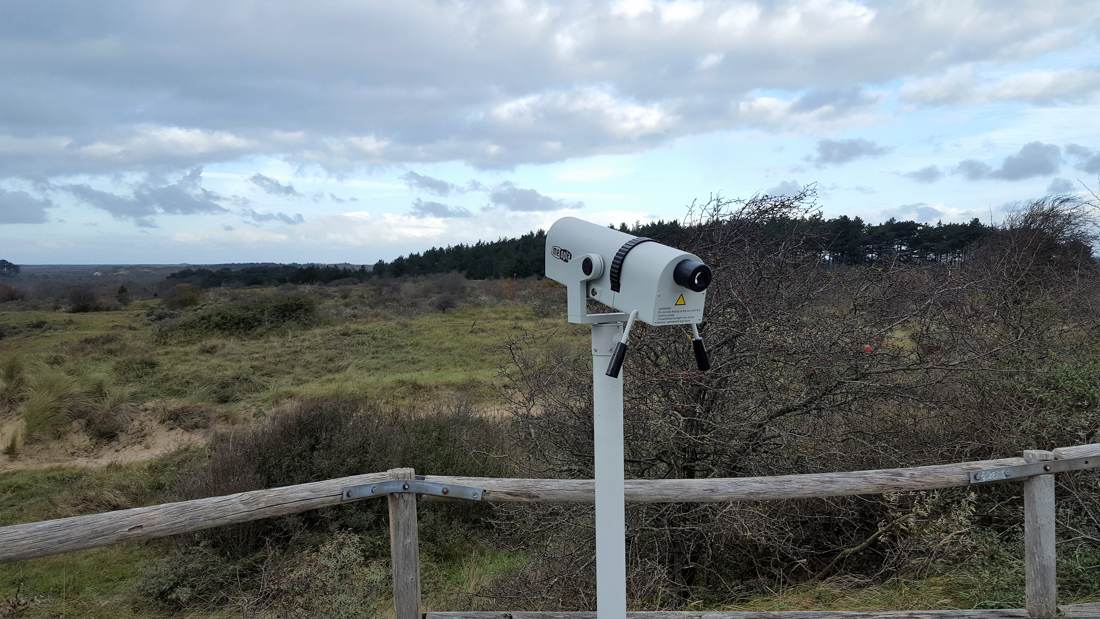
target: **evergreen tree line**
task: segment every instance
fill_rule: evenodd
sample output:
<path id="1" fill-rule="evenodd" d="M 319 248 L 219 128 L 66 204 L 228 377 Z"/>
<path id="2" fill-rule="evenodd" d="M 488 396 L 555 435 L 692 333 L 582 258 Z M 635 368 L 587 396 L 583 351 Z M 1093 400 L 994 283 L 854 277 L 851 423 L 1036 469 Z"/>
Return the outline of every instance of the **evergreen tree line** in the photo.
<path id="1" fill-rule="evenodd" d="M 828 220 L 817 215 L 803 218 L 774 218 L 763 224 L 767 232 L 783 236 L 793 227 L 802 228 L 815 243 L 809 250 L 816 252 L 825 260 L 847 264 L 866 264 L 884 261 L 923 262 L 955 262 L 963 259 L 971 246 L 992 231 L 975 218 L 968 223 L 938 223 L 934 225 L 891 219 L 880 224 L 868 224 L 858 217 L 839 216 Z M 542 275 L 544 269 L 545 231 L 539 230 L 517 238 L 436 248 L 400 257 L 390 262 L 380 261 L 373 266 L 372 275 L 391 277 L 451 272 L 459 272 L 474 279 L 525 277 Z M 686 245 L 694 230 L 676 220 L 660 221 L 629 226 L 624 223 L 617 227 L 622 231 L 672 245 Z"/>
<path id="2" fill-rule="evenodd" d="M 341 280 L 365 280 L 372 277 L 401 277 L 456 272 L 473 279 L 520 278 L 543 275 L 546 233 L 539 230 L 518 237 L 433 248 L 387 261 L 378 261 L 371 269 L 321 265 L 264 265 L 219 269 L 189 268 L 170 275 L 168 280 L 205 287 L 299 284 L 326 284 Z M 934 225 L 891 219 L 880 224 L 868 224 L 858 217 L 840 216 L 829 220 L 817 215 L 803 218 L 779 217 L 762 224 L 768 233 L 784 236 L 793 227 L 804 229 L 815 244 L 807 249 L 816 252 L 826 261 L 855 265 L 887 261 L 918 262 L 955 262 L 963 259 L 971 246 L 992 231 L 975 218 L 968 223 L 938 223 Z M 659 221 L 644 224 L 620 225 L 618 229 L 631 234 L 648 237 L 672 245 L 682 245 L 690 239 L 693 229 L 676 220 Z"/>
<path id="3" fill-rule="evenodd" d="M 341 280 L 366 280 L 370 275 L 370 271 L 364 266 L 354 268 L 332 265 L 271 264 L 250 266 L 239 268 L 222 267 L 217 269 L 203 268 L 189 268 L 170 274 L 166 279 L 173 284 L 189 284 L 203 288 L 250 286 L 267 286 L 289 284 L 328 284 Z"/>

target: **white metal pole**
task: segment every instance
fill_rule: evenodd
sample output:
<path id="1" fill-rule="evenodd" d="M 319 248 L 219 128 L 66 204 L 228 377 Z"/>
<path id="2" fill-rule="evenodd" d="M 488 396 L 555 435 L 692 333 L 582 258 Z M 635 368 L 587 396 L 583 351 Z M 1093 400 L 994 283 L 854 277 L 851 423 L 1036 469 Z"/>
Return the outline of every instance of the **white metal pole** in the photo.
<path id="1" fill-rule="evenodd" d="M 623 324 L 618 322 L 592 325 L 595 486 L 596 554 L 597 619 L 626 619 L 626 572 L 624 470 L 623 388 L 622 374 L 617 378 L 608 377 L 605 373 L 612 354 L 623 334 Z"/>

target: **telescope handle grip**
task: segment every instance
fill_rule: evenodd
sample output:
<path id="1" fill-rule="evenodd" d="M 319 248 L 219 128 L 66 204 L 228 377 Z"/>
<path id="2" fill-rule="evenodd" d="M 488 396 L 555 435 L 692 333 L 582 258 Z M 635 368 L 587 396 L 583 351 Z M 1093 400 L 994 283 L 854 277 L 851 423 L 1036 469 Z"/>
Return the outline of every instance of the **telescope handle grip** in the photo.
<path id="1" fill-rule="evenodd" d="M 614 378 L 618 378 L 628 349 L 628 345 L 620 341 L 616 346 L 605 374 L 610 377 Z"/>
<path id="2" fill-rule="evenodd" d="M 692 339 L 692 345 L 694 354 L 699 371 L 705 372 L 708 371 L 711 367 L 708 351 L 706 349 L 702 339 Z"/>

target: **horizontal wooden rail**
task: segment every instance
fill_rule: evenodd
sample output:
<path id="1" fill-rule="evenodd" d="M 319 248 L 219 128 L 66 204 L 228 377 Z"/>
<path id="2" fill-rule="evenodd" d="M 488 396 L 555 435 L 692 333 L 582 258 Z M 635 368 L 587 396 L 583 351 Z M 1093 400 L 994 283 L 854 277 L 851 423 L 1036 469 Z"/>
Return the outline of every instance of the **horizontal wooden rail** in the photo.
<path id="1" fill-rule="evenodd" d="M 227 525 L 296 513 L 344 503 L 342 488 L 390 480 L 389 472 L 380 472 L 317 482 L 160 505 L 4 527 L 0 529 L 0 562 L 20 560 L 131 541 L 146 540 Z M 801 499 L 935 489 L 969 485 L 969 472 L 1025 464 L 1023 457 L 907 468 L 763 477 L 680 480 L 627 480 L 626 501 L 639 503 L 712 502 Z M 426 476 L 427 481 L 485 488 L 483 500 L 491 502 L 526 502 L 591 503 L 595 500 L 593 480 L 509 479 L 441 476 Z M 1100 456 L 1100 443 L 1054 450 L 1059 458 Z"/>
<path id="2" fill-rule="evenodd" d="M 625 480 L 625 498 L 627 502 L 645 503 L 759 501 L 816 498 L 935 489 L 970 485 L 969 472 L 1026 464 L 1022 457 L 908 468 L 761 477 L 652 480 Z M 426 476 L 425 480 L 440 483 L 458 484 L 485 488 L 484 499 L 495 502 L 589 503 L 594 502 L 594 484 L 593 480 L 513 479 L 444 476 Z M 1100 453 L 1100 444 L 1095 450 Z"/>
<path id="3" fill-rule="evenodd" d="M 341 503 L 343 487 L 389 480 L 389 473 L 382 472 L 271 489 L 251 491 L 225 496 L 215 497 L 16 525 L 0 528 L 0 562 L 32 558 L 131 541 L 145 540 L 316 509 Z"/>

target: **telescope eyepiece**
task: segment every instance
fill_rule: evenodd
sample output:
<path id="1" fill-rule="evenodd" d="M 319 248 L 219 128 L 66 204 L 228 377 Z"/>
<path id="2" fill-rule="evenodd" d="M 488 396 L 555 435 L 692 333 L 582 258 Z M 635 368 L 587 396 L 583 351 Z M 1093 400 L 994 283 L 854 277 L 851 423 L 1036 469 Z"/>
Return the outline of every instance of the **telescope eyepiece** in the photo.
<path id="1" fill-rule="evenodd" d="M 706 290 L 711 282 L 712 278 L 712 270 L 705 264 L 697 260 L 691 259 L 684 259 L 677 264 L 673 273 L 674 281 L 679 285 L 696 292 L 702 292 Z"/>

